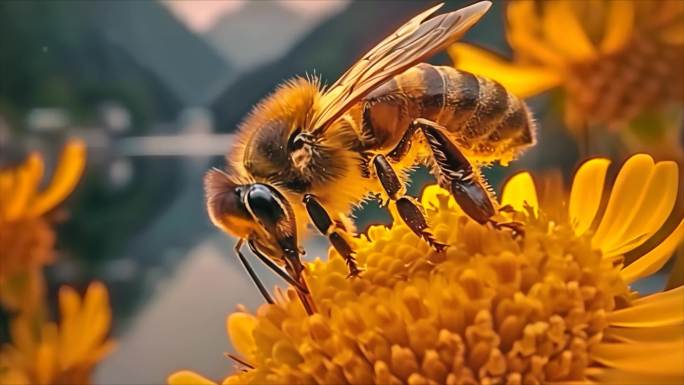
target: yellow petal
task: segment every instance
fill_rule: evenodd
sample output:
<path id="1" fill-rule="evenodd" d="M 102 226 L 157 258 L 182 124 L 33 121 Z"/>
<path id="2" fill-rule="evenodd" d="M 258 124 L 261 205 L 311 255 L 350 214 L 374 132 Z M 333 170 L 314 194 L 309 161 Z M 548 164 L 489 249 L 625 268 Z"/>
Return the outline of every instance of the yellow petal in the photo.
<path id="1" fill-rule="evenodd" d="M 660 343 L 669 342 L 674 340 L 678 340 L 684 344 L 684 327 L 679 324 L 665 326 L 655 327 L 610 327 L 604 330 L 604 340 L 608 340 L 631 343 Z"/>
<path id="2" fill-rule="evenodd" d="M 670 161 L 656 163 L 648 180 L 644 181 L 644 189 L 640 197 L 634 203 L 631 217 L 624 221 L 622 225 L 615 230 L 611 242 L 606 241 L 602 247 L 607 257 L 624 254 L 643 243 L 660 229 L 670 215 L 677 199 L 679 173 L 677 163 Z"/>
<path id="3" fill-rule="evenodd" d="M 611 193 L 607 208 L 604 216 L 592 240 L 592 246 L 597 249 L 604 249 L 605 244 L 611 244 L 616 236 L 616 230 L 622 226 L 631 216 L 634 210 L 634 206 L 642 194 L 644 187 L 644 183 L 649 177 L 654 167 L 654 161 L 650 156 L 643 154 L 638 154 L 628 159 L 620 170 Z"/>
<path id="4" fill-rule="evenodd" d="M 253 333 L 256 325 L 256 321 L 255 317 L 249 314 L 241 312 L 231 314 L 227 319 L 226 324 L 227 332 L 233 346 L 237 352 L 250 360 L 253 358 L 253 352 L 255 347 L 255 343 Z"/>
<path id="5" fill-rule="evenodd" d="M 621 1 L 617 0 L 608 3 L 609 10 L 607 15 L 604 35 L 600 44 L 601 52 L 605 54 L 611 54 L 623 48 L 632 37 L 634 27 L 635 15 L 634 1 Z"/>
<path id="6" fill-rule="evenodd" d="M 455 43 L 448 50 L 456 68 L 493 79 L 500 83 L 508 90 L 519 97 L 524 98 L 538 94 L 559 85 L 561 81 L 561 75 L 555 70 L 549 67 L 521 65 L 511 63 L 485 50 L 469 44 L 461 43 Z"/>
<path id="7" fill-rule="evenodd" d="M 631 306 L 610 313 L 607 318 L 611 326 L 636 328 L 651 327 L 660 327 L 676 325 L 680 326 L 684 325 L 684 286 L 670 290 L 646 296 L 633 302 Z"/>
<path id="8" fill-rule="evenodd" d="M 610 160 L 603 158 L 596 158 L 588 161 L 582 164 L 575 174 L 570 195 L 569 206 L 569 215 L 575 234 L 580 235 L 584 234 L 590 227 L 593 222 L 600 205 L 603 192 L 606 173 L 610 164 Z"/>
<path id="9" fill-rule="evenodd" d="M 84 298 L 80 319 L 80 324 L 85 326 L 80 332 L 81 340 L 78 351 L 77 362 L 86 361 L 93 351 L 99 347 L 103 342 L 109 330 L 111 318 L 111 311 L 109 305 L 108 293 L 106 287 L 100 282 L 94 282 L 89 285 Z"/>
<path id="10" fill-rule="evenodd" d="M 595 59 L 597 55 L 596 50 L 586 33 L 581 24 L 569 1 L 557 0 L 544 3 L 544 10 L 543 27 L 546 38 L 555 49 L 573 62 L 582 62 Z"/>
<path id="11" fill-rule="evenodd" d="M 673 232 L 664 240 L 660 244 L 644 255 L 640 257 L 634 262 L 622 269 L 621 276 L 625 282 L 630 283 L 640 278 L 651 275 L 659 270 L 670 258 L 684 238 L 684 220 L 682 220 Z"/>
<path id="12" fill-rule="evenodd" d="M 539 205 L 535 185 L 532 176 L 527 172 L 521 172 L 510 177 L 503 187 L 503 191 L 501 199 L 501 205 L 504 206 L 509 205 L 517 211 L 525 212 L 526 205 L 530 206 L 534 209 L 535 215 L 538 215 Z"/>
<path id="13" fill-rule="evenodd" d="M 71 140 L 66 145 L 60 157 L 59 163 L 50 183 L 48 187 L 41 193 L 36 198 L 32 203 L 28 214 L 32 216 L 39 216 L 52 209 L 66 198 L 73 190 L 79 181 L 85 167 L 85 157 L 86 153 L 84 141 L 79 140 Z"/>
<path id="14" fill-rule="evenodd" d="M 37 153 L 31 153 L 24 163 L 17 170 L 15 174 L 11 190 L 8 197 L 2 197 L 7 200 L 4 214 L 4 218 L 8 220 L 15 220 L 23 216 L 27 210 L 29 201 L 33 198 L 43 174 L 44 166 L 42 159 Z"/>
<path id="15" fill-rule="evenodd" d="M 644 374 L 631 372 L 620 369 L 590 367 L 585 370 L 585 375 L 595 384 L 609 384 L 632 385 L 657 384 L 662 385 L 668 384 L 671 385 L 682 385 L 682 378 L 679 376 L 671 376 L 655 374 Z M 648 347 L 644 346 L 644 350 L 648 351 Z"/>
<path id="16" fill-rule="evenodd" d="M 59 302 L 61 319 L 59 328 L 60 330 L 59 336 L 61 349 L 60 354 L 61 369 L 65 369 L 70 367 L 77 361 L 78 349 L 81 338 L 82 326 L 79 321 L 81 305 L 81 299 L 77 292 L 72 288 L 67 286 L 62 286 L 59 290 Z"/>
<path id="17" fill-rule="evenodd" d="M 43 326 L 43 340 L 40 345 L 36 354 L 35 371 L 36 380 L 38 384 L 49 384 L 53 383 L 57 370 L 58 357 L 57 334 L 56 326 L 52 323 Z"/>
<path id="18" fill-rule="evenodd" d="M 424 189 L 421 195 L 421 202 L 424 208 L 440 208 L 440 200 L 444 199 L 448 199 L 448 207 L 451 208 L 455 206 L 455 200 L 448 191 L 442 188 L 436 184 L 431 184 Z M 386 226 L 377 226 L 373 226 L 371 229 L 375 228 L 378 229 L 373 231 L 386 232 Z M 371 234 L 370 230 L 368 234 Z M 372 237 L 371 239 L 377 239 Z"/>
<path id="19" fill-rule="evenodd" d="M 517 57 L 523 59 L 527 59 L 531 58 L 546 66 L 557 69 L 562 69 L 565 65 L 563 57 L 543 40 L 541 36 L 541 21 L 536 2 L 531 0 L 522 0 L 507 3 L 507 19 L 508 23 L 507 34 L 507 38 Z"/>
<path id="20" fill-rule="evenodd" d="M 168 377 L 167 382 L 170 385 L 216 385 L 216 382 L 210 380 L 198 374 L 191 371 L 183 370 L 184 371 L 179 371 L 172 374 Z"/>
<path id="21" fill-rule="evenodd" d="M 684 345 L 679 341 L 662 343 L 631 344 L 617 343 L 602 343 L 598 344 L 592 348 L 591 353 L 592 359 L 608 367 L 621 370 L 627 373 L 635 373 L 644 375 L 667 376 L 677 376 L 681 379 L 684 378 Z"/>

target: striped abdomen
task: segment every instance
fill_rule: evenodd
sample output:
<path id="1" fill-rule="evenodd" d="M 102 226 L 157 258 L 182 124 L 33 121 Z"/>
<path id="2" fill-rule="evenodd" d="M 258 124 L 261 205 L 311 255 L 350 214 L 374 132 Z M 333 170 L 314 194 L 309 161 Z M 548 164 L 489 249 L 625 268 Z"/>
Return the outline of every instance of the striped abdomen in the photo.
<path id="1" fill-rule="evenodd" d="M 363 132 L 375 149 L 384 150 L 392 147 L 399 141 L 411 121 L 417 118 L 428 119 L 446 127 L 463 152 L 475 161 L 488 162 L 499 160 L 505 162 L 511 160 L 524 148 L 534 143 L 534 124 L 525 104 L 494 81 L 446 66 L 434 66 L 424 63 L 413 67 L 372 91 L 363 99 Z"/>

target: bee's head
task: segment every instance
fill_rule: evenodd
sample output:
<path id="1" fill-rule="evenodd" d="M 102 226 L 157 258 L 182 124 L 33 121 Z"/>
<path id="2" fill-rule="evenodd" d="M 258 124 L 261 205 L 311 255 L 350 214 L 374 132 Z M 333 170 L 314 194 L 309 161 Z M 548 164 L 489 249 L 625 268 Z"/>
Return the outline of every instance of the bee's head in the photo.
<path id="1" fill-rule="evenodd" d="M 218 227 L 232 235 L 255 242 L 272 255 L 293 256 L 299 256 L 299 250 L 297 242 L 297 226 L 294 213 L 290 204 L 280 192 L 270 185 L 258 183 L 248 183 L 244 184 L 236 183 L 230 174 L 213 168 L 206 173 L 204 180 L 207 209 L 212 222 Z"/>
<path id="2" fill-rule="evenodd" d="M 275 92 L 259 103 L 241 125 L 238 137 L 238 146 L 244 150 L 235 152 L 231 161 L 243 164 L 246 171 L 256 178 L 268 180 L 281 180 L 308 179 L 303 171 L 309 163 L 314 154 L 313 143 L 304 136 L 299 135 L 309 122 L 319 105 L 320 100 L 320 88 L 317 78 L 295 78 L 278 87 Z"/>

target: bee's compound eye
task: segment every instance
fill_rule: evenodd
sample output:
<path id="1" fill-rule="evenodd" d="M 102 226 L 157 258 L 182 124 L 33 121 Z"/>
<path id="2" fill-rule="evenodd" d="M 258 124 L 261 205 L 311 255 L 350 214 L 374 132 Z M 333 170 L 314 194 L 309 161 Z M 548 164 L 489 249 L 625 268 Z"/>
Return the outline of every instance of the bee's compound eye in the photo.
<path id="1" fill-rule="evenodd" d="M 294 139 L 291 147 L 292 151 L 294 151 L 298 150 L 302 148 L 306 142 L 304 138 L 300 135 L 297 135 Z"/>
<path id="2" fill-rule="evenodd" d="M 253 184 L 247 192 L 246 199 L 247 204 L 253 216 L 267 228 L 270 229 L 274 228 L 278 222 L 284 218 L 286 214 L 281 205 L 280 199 L 274 195 L 273 191 L 264 185 L 258 184 Z"/>

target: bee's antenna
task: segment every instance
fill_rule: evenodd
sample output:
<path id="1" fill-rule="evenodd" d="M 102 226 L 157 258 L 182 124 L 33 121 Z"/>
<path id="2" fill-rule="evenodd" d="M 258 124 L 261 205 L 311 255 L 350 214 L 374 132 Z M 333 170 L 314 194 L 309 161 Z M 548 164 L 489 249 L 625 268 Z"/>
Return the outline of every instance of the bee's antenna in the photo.
<path id="1" fill-rule="evenodd" d="M 274 304 L 275 302 L 268 291 L 263 284 L 256 274 L 251 266 L 240 250 L 244 241 L 243 239 L 240 239 L 235 247 L 235 251 L 238 257 L 250 276 L 257 287 L 259 291 L 266 301 L 270 304 Z"/>
<path id="2" fill-rule="evenodd" d="M 224 355 L 226 358 L 230 359 L 243 366 L 250 369 L 254 369 L 254 366 L 250 364 L 244 360 L 235 355 L 228 353 L 224 353 Z"/>

